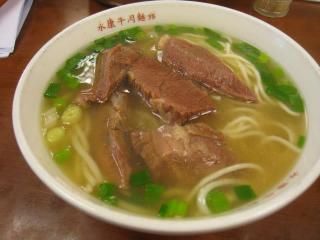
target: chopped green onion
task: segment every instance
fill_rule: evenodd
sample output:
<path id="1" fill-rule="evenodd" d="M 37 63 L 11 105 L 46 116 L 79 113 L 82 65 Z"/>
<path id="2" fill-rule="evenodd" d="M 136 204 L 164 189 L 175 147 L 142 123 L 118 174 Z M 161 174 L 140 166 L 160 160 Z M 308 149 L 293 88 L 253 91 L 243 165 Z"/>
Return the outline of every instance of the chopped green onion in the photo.
<path id="1" fill-rule="evenodd" d="M 164 26 L 160 25 L 156 25 L 154 28 L 155 31 L 159 34 L 164 34 L 165 33 L 165 29 Z"/>
<path id="2" fill-rule="evenodd" d="M 228 41 L 227 38 L 223 37 L 220 33 L 214 31 L 208 28 L 203 28 L 204 34 L 210 38 L 211 39 L 215 39 L 217 41 L 226 42 Z"/>
<path id="3" fill-rule="evenodd" d="M 94 43 L 98 45 L 103 45 L 107 39 L 106 37 L 104 37 L 94 40 Z"/>
<path id="4" fill-rule="evenodd" d="M 143 170 L 136 172 L 131 175 L 130 178 L 130 182 L 131 186 L 136 187 L 140 187 L 144 186 L 149 183 L 151 183 L 151 178 L 150 173 L 146 170 Z"/>
<path id="5" fill-rule="evenodd" d="M 151 183 L 149 183 L 145 185 L 144 196 L 146 202 L 149 203 L 154 203 L 160 200 L 161 196 L 163 193 L 165 189 L 164 186 L 157 184 Z"/>
<path id="6" fill-rule="evenodd" d="M 260 74 L 265 90 L 268 95 L 273 97 L 287 105 L 290 109 L 296 112 L 304 112 L 304 104 L 302 99 L 297 89 L 291 84 L 286 82 L 284 83 L 281 81 L 284 76 L 283 70 L 278 66 L 271 70 L 268 64 L 269 60 L 269 56 L 253 46 L 247 43 L 243 42 L 237 42 L 232 44 L 232 49 L 244 57 L 255 65 Z"/>
<path id="7" fill-rule="evenodd" d="M 204 31 L 203 28 L 197 28 L 186 26 L 181 26 L 180 28 L 181 30 L 179 31 L 186 33 L 202 34 L 203 34 Z"/>
<path id="8" fill-rule="evenodd" d="M 253 63 L 259 62 L 259 57 L 261 53 L 261 51 L 255 47 L 245 42 L 236 42 L 232 44 L 232 49 L 236 52 L 240 54 L 246 58 Z"/>
<path id="9" fill-rule="evenodd" d="M 217 49 L 221 51 L 225 49 L 224 48 L 222 44 L 217 40 L 213 38 L 208 38 L 206 41 L 208 44 Z"/>
<path id="10" fill-rule="evenodd" d="M 171 35 L 177 35 L 185 33 L 194 33 L 198 31 L 196 29 L 192 27 L 184 26 L 169 25 L 167 28 L 167 33 Z"/>
<path id="11" fill-rule="evenodd" d="M 102 45 L 98 44 L 93 44 L 89 46 L 88 49 L 89 51 L 96 52 L 100 52 L 104 50 L 105 49 Z"/>
<path id="12" fill-rule="evenodd" d="M 65 68 L 61 68 L 57 73 L 57 77 L 62 80 L 62 84 L 63 82 L 67 87 L 71 89 L 75 89 L 79 87 L 80 86 L 80 82 L 79 79 L 72 75 L 72 73 Z"/>
<path id="13" fill-rule="evenodd" d="M 172 24 L 168 25 L 156 25 L 154 28 L 154 29 L 158 34 L 162 34 L 177 35 L 185 33 L 194 33 L 203 34 L 203 30 L 199 28 L 196 28 L 188 26 L 179 26 Z"/>
<path id="14" fill-rule="evenodd" d="M 121 42 L 121 41 L 118 34 L 115 35 L 107 37 L 105 37 L 95 40 L 93 45 L 89 47 L 89 50 L 97 52 L 100 52 L 104 50 L 104 49 L 108 49 L 113 47 L 117 44 Z"/>
<path id="15" fill-rule="evenodd" d="M 77 54 L 73 56 L 67 60 L 65 65 L 65 69 L 68 69 L 70 71 L 74 70 L 78 65 L 80 62 L 85 56 L 85 55 L 81 53 L 77 53 Z"/>
<path id="16" fill-rule="evenodd" d="M 298 112 L 303 112 L 304 110 L 304 106 L 303 101 L 299 94 L 297 90 L 294 86 L 287 84 L 276 84 L 274 85 L 270 85 L 266 87 L 266 93 L 271 96 L 272 96 L 288 105 L 293 111 Z"/>
<path id="17" fill-rule="evenodd" d="M 251 187 L 252 186 L 246 185 L 239 185 L 234 187 L 234 191 L 236 195 L 240 200 L 244 201 L 248 201 L 256 198 L 256 195 L 254 191 Z"/>
<path id="18" fill-rule="evenodd" d="M 115 194 L 116 194 L 117 188 L 114 184 L 110 183 L 102 183 L 98 185 L 97 190 L 97 196 L 103 201 L 111 204 L 114 205 L 116 204 L 118 199 L 117 198 Z"/>
<path id="19" fill-rule="evenodd" d="M 79 64 L 86 56 L 85 54 L 79 53 L 78 53 L 67 60 L 63 68 L 62 68 L 56 73 L 57 77 L 61 80 L 64 85 L 71 89 L 75 89 L 79 87 L 80 86 L 80 82 L 78 78 L 77 77 L 73 75 L 73 71 L 76 69 Z"/>
<path id="20" fill-rule="evenodd" d="M 62 127 L 55 127 L 47 131 L 46 138 L 49 143 L 54 144 L 61 142 L 65 137 L 66 135 L 65 129 Z"/>
<path id="21" fill-rule="evenodd" d="M 65 78 L 64 77 L 64 82 L 67 87 L 71 89 L 76 89 L 80 86 L 80 82 L 79 79 L 70 74 L 67 74 Z"/>
<path id="22" fill-rule="evenodd" d="M 46 90 L 44 94 L 44 97 L 49 98 L 56 98 L 58 95 L 60 91 L 61 87 L 59 83 L 50 83 L 50 84 Z"/>
<path id="23" fill-rule="evenodd" d="M 305 140 L 306 140 L 305 136 L 301 135 L 298 140 L 297 145 L 299 148 L 303 148 L 304 144 L 305 144 Z"/>
<path id="24" fill-rule="evenodd" d="M 136 33 L 135 40 L 141 40 L 147 37 L 148 35 L 143 31 L 139 32 L 137 35 Z"/>
<path id="25" fill-rule="evenodd" d="M 267 66 L 263 65 L 265 64 L 256 63 L 255 65 L 261 76 L 262 81 L 265 89 L 269 86 L 276 86 L 277 84 L 276 78 L 275 78 L 274 74 L 272 74 L 270 70 L 268 70 Z"/>
<path id="26" fill-rule="evenodd" d="M 53 101 L 53 106 L 56 108 L 57 112 L 62 113 L 66 107 L 67 105 L 67 101 L 63 98 L 55 98 Z"/>
<path id="27" fill-rule="evenodd" d="M 112 48 L 113 47 L 119 43 L 120 43 L 120 39 L 118 35 L 113 35 L 115 36 L 111 36 L 106 38 L 105 39 L 103 43 L 103 47 L 106 49 Z"/>
<path id="28" fill-rule="evenodd" d="M 139 40 L 144 38 L 146 35 L 142 28 L 140 27 L 134 27 L 132 28 L 126 29 L 121 31 L 117 34 L 107 37 L 105 37 L 95 40 L 93 45 L 91 45 L 88 49 L 91 51 L 100 52 L 104 50 L 104 49 L 108 49 L 113 47 L 118 44 L 121 43 L 125 44 L 126 43 Z"/>
<path id="29" fill-rule="evenodd" d="M 209 192 L 206 197 L 206 201 L 207 205 L 211 212 L 216 213 L 221 213 L 226 211 L 230 209 L 231 208 L 230 203 L 228 199 L 225 194 L 221 191 L 215 190 L 213 190 Z"/>
<path id="30" fill-rule="evenodd" d="M 76 123 L 79 122 L 82 116 L 82 111 L 80 107 L 76 105 L 72 104 L 68 106 L 62 114 L 61 119 L 63 124 L 67 125 L 71 125 Z"/>
<path id="31" fill-rule="evenodd" d="M 71 159 L 72 154 L 71 147 L 69 146 L 66 147 L 58 151 L 53 154 L 53 158 L 58 164 L 62 164 Z"/>
<path id="32" fill-rule="evenodd" d="M 262 52 L 261 52 L 259 56 L 258 57 L 259 62 L 263 63 L 267 63 L 269 60 L 269 56 L 266 54 Z"/>
<path id="33" fill-rule="evenodd" d="M 133 27 L 128 29 L 120 31 L 118 34 L 120 39 L 122 43 L 125 43 L 135 41 L 141 39 L 145 36 L 145 32 L 143 31 L 141 27 Z"/>
<path id="34" fill-rule="evenodd" d="M 159 210 L 159 216 L 164 218 L 183 217 L 187 215 L 188 207 L 187 203 L 185 201 L 174 199 L 173 199 L 161 205 L 160 209 Z"/>
<path id="35" fill-rule="evenodd" d="M 278 66 L 279 67 L 274 68 L 273 71 L 275 77 L 279 79 L 283 78 L 285 75 L 285 74 L 282 68 Z"/>

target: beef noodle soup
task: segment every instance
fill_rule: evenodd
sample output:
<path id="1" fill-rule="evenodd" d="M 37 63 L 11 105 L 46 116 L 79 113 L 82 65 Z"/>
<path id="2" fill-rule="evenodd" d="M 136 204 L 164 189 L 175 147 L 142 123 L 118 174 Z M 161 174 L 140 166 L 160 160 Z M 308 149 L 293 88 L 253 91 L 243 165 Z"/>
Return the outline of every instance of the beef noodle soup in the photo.
<path id="1" fill-rule="evenodd" d="M 206 28 L 170 25 L 163 25 L 143 28 L 134 27 L 97 40 L 89 46 L 68 59 L 53 77 L 44 93 L 43 109 L 41 117 L 44 140 L 54 161 L 69 178 L 83 190 L 109 204 L 136 213 L 166 218 L 203 216 L 223 213 L 256 199 L 277 184 L 295 164 L 303 146 L 306 132 L 304 105 L 300 94 L 283 69 L 265 53 L 245 42 Z"/>

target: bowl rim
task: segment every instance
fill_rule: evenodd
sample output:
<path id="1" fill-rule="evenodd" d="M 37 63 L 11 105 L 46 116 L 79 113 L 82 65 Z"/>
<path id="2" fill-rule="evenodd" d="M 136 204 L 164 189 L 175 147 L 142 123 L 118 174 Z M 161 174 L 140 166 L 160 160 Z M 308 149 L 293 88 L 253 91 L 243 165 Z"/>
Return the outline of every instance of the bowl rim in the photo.
<path id="1" fill-rule="evenodd" d="M 167 234 L 192 234 L 225 230 L 253 222 L 269 215 L 282 208 L 294 200 L 301 194 L 316 180 L 320 173 L 320 161 L 317 162 L 314 167 L 293 190 L 281 192 L 281 202 L 278 198 L 272 199 L 266 204 L 252 207 L 241 212 L 234 212 L 231 214 L 222 215 L 215 217 L 210 217 L 194 218 L 174 220 L 166 220 L 146 217 L 129 213 L 124 213 L 108 207 L 102 207 L 81 197 L 77 194 L 66 189 L 63 184 L 58 182 L 54 177 L 50 175 L 44 167 L 39 164 L 37 159 L 29 148 L 26 138 L 23 133 L 22 125 L 20 123 L 20 111 L 21 93 L 30 71 L 39 58 L 46 50 L 50 45 L 63 35 L 70 31 L 76 26 L 95 18 L 110 13 L 118 11 L 118 9 L 130 9 L 133 7 L 140 7 L 153 5 L 172 4 L 179 4 L 220 9 L 250 20 L 278 34 L 288 42 L 303 55 L 320 77 L 320 68 L 314 59 L 296 42 L 286 34 L 269 24 L 259 19 L 245 13 L 225 7 L 208 3 L 189 1 L 183 1 L 167 0 L 165 1 L 153 1 L 141 2 L 120 6 L 102 11 L 84 18 L 74 23 L 61 31 L 52 38 L 44 45 L 38 51 L 29 62 L 22 74 L 19 80 L 14 96 L 12 113 L 13 125 L 15 137 L 21 152 L 25 160 L 33 171 L 40 179 L 48 187 L 58 196 L 70 204 L 92 216 L 107 222 L 120 226 L 140 231 L 147 232 Z"/>

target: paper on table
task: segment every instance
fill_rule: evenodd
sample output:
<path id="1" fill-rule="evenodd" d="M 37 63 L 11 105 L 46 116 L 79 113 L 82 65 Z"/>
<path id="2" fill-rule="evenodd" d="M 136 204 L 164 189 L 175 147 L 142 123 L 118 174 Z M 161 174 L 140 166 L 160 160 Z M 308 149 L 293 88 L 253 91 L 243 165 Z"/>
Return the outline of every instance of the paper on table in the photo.
<path id="1" fill-rule="evenodd" d="M 13 52 L 16 39 L 20 31 L 30 9 L 32 4 L 33 0 L 10 0 L 0 7 L 0 57 L 6 57 Z"/>

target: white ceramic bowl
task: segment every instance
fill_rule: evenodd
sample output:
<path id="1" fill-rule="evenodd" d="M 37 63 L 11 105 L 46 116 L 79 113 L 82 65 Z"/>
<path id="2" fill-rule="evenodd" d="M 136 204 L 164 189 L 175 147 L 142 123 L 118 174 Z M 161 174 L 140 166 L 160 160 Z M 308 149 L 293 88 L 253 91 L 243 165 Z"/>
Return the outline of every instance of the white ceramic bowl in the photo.
<path id="1" fill-rule="evenodd" d="M 257 220 L 270 214 L 283 207 L 300 195 L 313 183 L 320 173 L 320 148 L 318 144 L 320 140 L 320 113 L 319 109 L 320 95 L 320 70 L 316 63 L 304 49 L 288 36 L 271 26 L 255 18 L 237 11 L 222 7 L 198 2 L 168 1 L 151 1 L 122 6 L 104 11 L 88 17 L 67 28 L 53 38 L 39 50 L 23 72 L 15 93 L 13 107 L 13 120 L 15 135 L 19 146 L 27 162 L 34 172 L 49 188 L 66 201 L 87 213 L 102 220 L 118 225 L 142 231 L 173 234 L 183 234 L 222 230 L 237 226 Z M 70 182 L 53 163 L 43 142 L 40 127 L 40 104 L 42 100 L 42 94 L 51 77 L 67 58 L 95 39 L 129 27 L 140 25 L 168 24 L 170 23 L 198 26 L 203 26 L 217 30 L 251 43 L 266 52 L 274 59 L 281 64 L 292 77 L 304 98 L 308 115 L 307 124 L 307 140 L 301 156 L 297 164 L 283 181 L 268 193 L 252 203 L 226 214 L 220 216 L 195 219 L 171 220 L 165 220 L 134 215 L 101 203 Z M 135 21 L 124 22 L 122 26 L 116 21 L 120 16 L 129 20 L 131 16 L 135 16 Z M 137 17 L 138 13 L 145 14 L 145 21 L 139 21 Z M 113 27 L 111 19 L 115 21 Z"/>

